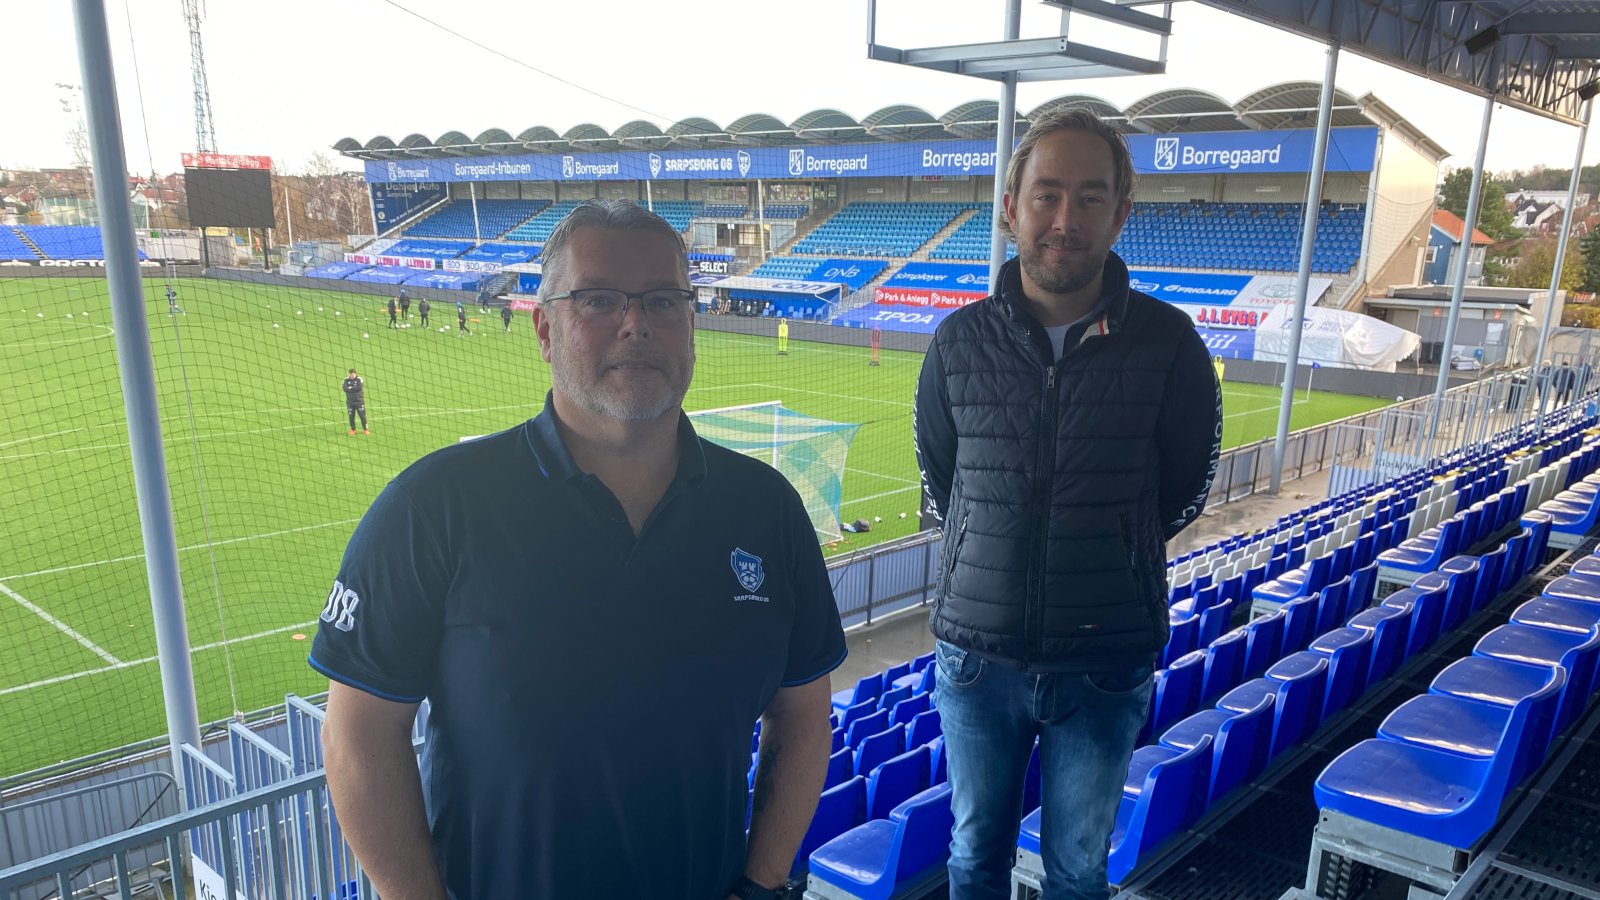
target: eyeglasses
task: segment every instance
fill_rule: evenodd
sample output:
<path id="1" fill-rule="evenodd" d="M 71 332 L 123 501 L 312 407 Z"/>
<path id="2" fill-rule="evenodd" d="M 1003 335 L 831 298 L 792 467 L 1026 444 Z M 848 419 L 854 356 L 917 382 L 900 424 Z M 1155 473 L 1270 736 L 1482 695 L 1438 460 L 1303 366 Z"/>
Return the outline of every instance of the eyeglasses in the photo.
<path id="1" fill-rule="evenodd" d="M 639 293 L 632 293 L 610 288 L 583 288 L 564 292 L 547 297 L 544 302 L 548 303 L 563 299 L 570 300 L 573 308 L 580 316 L 590 319 L 624 318 L 631 303 L 636 302 L 647 314 L 664 317 L 674 317 L 682 314 L 693 301 L 694 293 L 688 289 L 670 288 L 656 289 Z"/>

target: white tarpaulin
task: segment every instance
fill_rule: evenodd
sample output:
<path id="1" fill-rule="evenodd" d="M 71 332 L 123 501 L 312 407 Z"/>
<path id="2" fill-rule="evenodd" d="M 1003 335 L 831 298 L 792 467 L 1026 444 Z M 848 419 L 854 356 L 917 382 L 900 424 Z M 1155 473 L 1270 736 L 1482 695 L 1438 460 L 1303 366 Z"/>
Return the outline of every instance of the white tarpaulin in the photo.
<path id="1" fill-rule="evenodd" d="M 1393 372 L 1396 363 L 1415 352 L 1421 342 L 1418 335 L 1372 317 L 1346 311 L 1311 306 L 1306 312 L 1299 364 L 1361 368 L 1376 371 Z M 1272 362 L 1283 362 L 1287 359 L 1291 334 L 1290 328 L 1293 310 L 1291 306 L 1273 306 L 1255 331 L 1254 359 Z"/>
<path id="2" fill-rule="evenodd" d="M 1293 312 L 1295 277 L 1284 275 L 1259 275 L 1228 284 L 1232 297 L 1212 286 L 1203 292 L 1177 284 L 1178 293 L 1163 297 L 1190 315 L 1213 355 L 1284 363 L 1288 354 L 1289 321 Z M 1395 363 L 1413 353 L 1421 342 L 1417 335 L 1365 315 L 1314 305 L 1332 287 L 1332 279 L 1315 277 L 1309 280 L 1306 320 L 1300 359 L 1301 364 L 1393 371 Z M 1198 277 L 1188 273 L 1168 274 L 1167 280 Z M 1188 298 L 1215 295 L 1207 302 Z"/>

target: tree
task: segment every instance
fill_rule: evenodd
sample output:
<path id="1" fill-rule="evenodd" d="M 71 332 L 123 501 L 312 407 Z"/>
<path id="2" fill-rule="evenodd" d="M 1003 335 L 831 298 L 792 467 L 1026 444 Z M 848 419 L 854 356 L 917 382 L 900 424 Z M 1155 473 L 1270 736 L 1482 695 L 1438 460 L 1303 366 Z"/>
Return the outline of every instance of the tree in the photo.
<path id="1" fill-rule="evenodd" d="M 1600 230 L 1592 231 L 1577 243 L 1583 257 L 1583 276 L 1579 289 L 1586 292 L 1600 292 Z"/>
<path id="2" fill-rule="evenodd" d="M 1479 208 L 1479 220 L 1476 227 L 1495 240 L 1501 240 L 1515 236 L 1518 232 L 1512 227 L 1513 215 L 1507 205 L 1505 184 L 1486 175 L 1481 193 Z M 1447 176 L 1441 188 L 1439 200 L 1440 206 L 1465 219 L 1472 180 L 1472 170 L 1467 168 L 1453 169 Z"/>
<path id="3" fill-rule="evenodd" d="M 1506 286 L 1535 289 L 1548 289 L 1556 255 L 1556 238 L 1547 238 L 1536 240 L 1530 239 L 1523 242 L 1521 259 L 1507 272 Z M 1578 243 L 1569 243 L 1563 263 L 1559 287 L 1569 292 L 1580 290 L 1585 276 L 1584 254 Z"/>

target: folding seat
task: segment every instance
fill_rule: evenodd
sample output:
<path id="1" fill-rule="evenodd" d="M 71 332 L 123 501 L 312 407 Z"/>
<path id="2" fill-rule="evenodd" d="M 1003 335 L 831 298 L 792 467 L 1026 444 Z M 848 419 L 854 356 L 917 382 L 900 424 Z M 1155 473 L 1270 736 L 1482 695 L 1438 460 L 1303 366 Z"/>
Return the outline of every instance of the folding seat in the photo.
<path id="1" fill-rule="evenodd" d="M 1146 734 L 1158 735 L 1169 725 L 1190 714 L 1198 704 L 1203 683 L 1206 659 L 1205 651 L 1194 651 L 1176 660 L 1169 666 L 1155 672 Z"/>
<path id="2" fill-rule="evenodd" d="M 1200 698 L 1202 702 L 1213 700 L 1238 687 L 1238 682 L 1245 681 L 1245 651 L 1248 647 L 1248 631 L 1242 628 L 1236 628 L 1205 646 L 1205 670 L 1200 678 Z"/>
<path id="3" fill-rule="evenodd" d="M 1388 596 L 1381 602 L 1382 606 L 1397 607 L 1408 606 L 1413 609 L 1405 654 L 1406 659 L 1428 649 L 1439 638 L 1443 619 L 1445 592 L 1443 588 L 1420 590 L 1416 588 L 1404 588 Z"/>
<path id="4" fill-rule="evenodd" d="M 1200 616 L 1200 623 L 1196 642 L 1198 646 L 1207 646 L 1230 628 L 1237 604 L 1230 601 L 1207 608 Z"/>
<path id="5" fill-rule="evenodd" d="M 866 820 L 887 818 L 891 811 L 912 796 L 928 788 L 931 771 L 929 746 L 921 745 L 877 765 L 867 777 L 867 805 Z"/>
<path id="6" fill-rule="evenodd" d="M 824 791 L 847 781 L 855 775 L 855 763 L 854 752 L 848 748 L 842 748 L 830 755 L 827 773 L 825 778 Z"/>
<path id="7" fill-rule="evenodd" d="M 1482 637 L 1474 647 L 1472 655 L 1538 666 L 1560 666 L 1568 671 L 1568 683 L 1557 712 L 1557 728 L 1562 731 L 1586 709 L 1593 688 L 1597 659 L 1600 655 L 1600 627 L 1581 633 L 1513 624 L 1508 624 L 1494 629 Z"/>
<path id="8" fill-rule="evenodd" d="M 1544 564 L 1548 547 L 1555 546 L 1559 549 L 1566 549 L 1552 542 L 1554 523 L 1554 517 L 1540 509 L 1526 514 L 1521 518 L 1520 523 L 1528 537 L 1527 552 L 1520 575 L 1530 575 Z"/>
<path id="9" fill-rule="evenodd" d="M 1438 591 L 1442 597 L 1442 603 L 1439 629 L 1441 634 L 1450 632 L 1462 622 L 1470 611 L 1471 596 L 1476 587 L 1456 573 L 1447 572 L 1442 569 L 1426 574 L 1417 579 L 1410 589 L 1421 592 Z"/>
<path id="10" fill-rule="evenodd" d="M 1318 596 L 1318 611 L 1316 620 L 1311 632 L 1312 638 L 1345 623 L 1350 578 L 1346 576 L 1324 588 Z"/>
<path id="11" fill-rule="evenodd" d="M 1461 545 L 1461 537 L 1467 523 L 1465 515 L 1451 517 L 1441 524 L 1436 537 L 1421 536 L 1404 541 L 1397 547 L 1385 551 L 1379 554 L 1380 577 L 1397 581 L 1409 580 L 1407 576 L 1415 576 L 1435 570 L 1439 564 L 1459 552 Z"/>
<path id="12" fill-rule="evenodd" d="M 1293 657 L 1286 664 L 1282 662 L 1269 669 L 1267 676 L 1246 682 L 1223 696 L 1216 704 L 1216 708 L 1244 713 L 1258 705 L 1263 696 L 1272 695 L 1275 699 L 1272 734 L 1269 756 L 1274 757 L 1296 744 L 1319 725 L 1326 694 L 1327 659 L 1311 655 L 1312 659 Z"/>
<path id="13" fill-rule="evenodd" d="M 1202 710 L 1175 724 L 1160 736 L 1160 744 L 1180 751 L 1195 748 L 1203 737 L 1212 737 L 1211 773 L 1204 796 L 1206 805 L 1214 803 L 1236 787 L 1253 779 L 1265 766 L 1268 756 L 1272 725 L 1271 714 L 1276 695 L 1263 694 L 1254 708 L 1241 712 L 1213 708 Z"/>
<path id="14" fill-rule="evenodd" d="M 854 749 L 858 749 L 863 741 L 869 736 L 883 732 L 890 727 L 889 722 L 890 712 L 886 710 L 879 710 L 868 715 L 862 716 L 851 721 L 847 724 L 841 723 L 846 731 L 846 744 Z"/>
<path id="15" fill-rule="evenodd" d="M 896 704 L 911 697 L 914 690 L 908 686 L 887 691 L 879 698 L 878 709 L 891 711 Z"/>
<path id="16" fill-rule="evenodd" d="M 1546 670 L 1546 683 L 1516 703 L 1490 756 L 1470 756 L 1397 740 L 1368 739 L 1348 749 L 1325 768 L 1315 782 L 1314 793 L 1319 809 L 1336 811 L 1385 828 L 1462 849 L 1472 848 L 1497 822 L 1500 809 L 1518 773 L 1530 770 L 1548 740 L 1548 721 L 1564 680 L 1558 671 Z"/>
<path id="17" fill-rule="evenodd" d="M 1295 599 L 1286 604 L 1283 609 L 1284 620 L 1283 637 L 1280 656 L 1304 649 L 1312 637 L 1321 607 L 1319 594 Z"/>
<path id="18" fill-rule="evenodd" d="M 1174 609 L 1169 615 L 1170 627 L 1169 640 L 1162 656 L 1162 667 L 1170 665 L 1172 661 L 1194 650 L 1198 641 L 1200 621 L 1197 615 L 1184 615 Z"/>
<path id="19" fill-rule="evenodd" d="M 840 728 L 847 729 L 857 720 L 877 712 L 877 699 L 873 698 L 841 711 L 835 710 Z"/>
<path id="20" fill-rule="evenodd" d="M 883 693 L 884 687 L 883 672 L 866 675 L 859 679 L 854 689 L 843 691 L 833 694 L 833 706 L 836 710 L 843 711 L 869 700 L 875 701 Z"/>
<path id="21" fill-rule="evenodd" d="M 1347 593 L 1345 610 L 1339 621 L 1348 622 L 1349 618 L 1371 606 L 1374 594 L 1378 567 L 1376 563 L 1370 561 L 1352 571 L 1349 589 Z"/>
<path id="22" fill-rule="evenodd" d="M 1248 678 L 1260 677 L 1272 663 L 1281 657 L 1283 650 L 1285 615 L 1282 611 L 1254 619 L 1244 626 L 1247 637 L 1246 653 L 1243 677 Z"/>
<path id="23" fill-rule="evenodd" d="M 1324 633 L 1313 640 L 1307 652 L 1322 656 L 1329 661 L 1326 696 L 1322 715 L 1324 719 L 1345 708 L 1365 693 L 1369 682 L 1373 633 L 1362 628 L 1346 626 Z"/>
<path id="24" fill-rule="evenodd" d="M 916 717 L 928 711 L 931 707 L 932 696 L 927 692 L 910 696 L 891 707 L 890 723 L 909 725 Z"/>
<path id="25" fill-rule="evenodd" d="M 912 669 L 912 662 L 908 661 L 892 666 L 883 673 L 884 690 L 887 692 L 896 680 L 910 674 Z"/>
<path id="26" fill-rule="evenodd" d="M 810 877 L 862 900 L 883 900 L 944 878 L 953 821 L 948 784 L 941 784 L 920 793 L 894 809 L 888 819 L 871 820 L 822 845 L 810 855 Z"/>
<path id="27" fill-rule="evenodd" d="M 1137 777 L 1130 771 L 1111 836 L 1107 875 L 1112 884 L 1122 883 L 1137 865 L 1141 854 L 1153 848 L 1191 823 L 1200 809 L 1196 799 L 1204 794 L 1198 789 L 1209 776 L 1212 738 L 1208 735 L 1201 737 L 1194 747 L 1181 751 L 1155 745 L 1139 748 L 1134 762 L 1143 769 Z M 1147 760 L 1138 758 L 1140 754 L 1160 758 Z"/>
<path id="28" fill-rule="evenodd" d="M 914 717 L 907 727 L 906 736 L 906 749 L 911 749 L 918 745 L 929 743 L 942 735 L 942 725 L 940 715 L 937 710 L 931 709 Z"/>

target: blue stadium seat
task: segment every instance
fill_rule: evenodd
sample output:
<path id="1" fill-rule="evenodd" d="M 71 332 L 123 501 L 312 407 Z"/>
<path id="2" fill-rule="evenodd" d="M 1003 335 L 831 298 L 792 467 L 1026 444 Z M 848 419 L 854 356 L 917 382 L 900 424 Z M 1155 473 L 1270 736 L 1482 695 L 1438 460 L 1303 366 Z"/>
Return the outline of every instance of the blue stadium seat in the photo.
<path id="1" fill-rule="evenodd" d="M 931 706 L 931 694 L 923 693 L 910 696 L 891 707 L 891 724 L 904 724 L 908 726 L 914 721 L 916 717 L 929 711 Z"/>
<path id="2" fill-rule="evenodd" d="M 879 672 L 864 676 L 858 680 L 854 689 L 833 693 L 832 704 L 834 709 L 842 711 L 867 701 L 876 701 L 884 692 L 884 682 L 883 673 Z"/>
<path id="3" fill-rule="evenodd" d="M 1201 651 L 1194 651 L 1175 661 L 1169 666 L 1155 671 L 1149 717 L 1146 733 L 1153 736 L 1162 733 L 1166 728 L 1190 714 L 1199 702 L 1207 654 Z"/>
<path id="4" fill-rule="evenodd" d="M 1243 680 L 1248 642 L 1248 632 L 1241 627 L 1220 636 L 1207 646 L 1200 698 L 1202 702 L 1213 700 L 1235 687 Z"/>
<path id="5" fill-rule="evenodd" d="M 865 900 L 888 900 L 907 887 L 937 880 L 943 876 L 953 824 L 948 784 L 940 784 L 913 797 L 894 810 L 888 819 L 870 820 L 821 846 L 810 856 L 810 876 Z"/>
<path id="6" fill-rule="evenodd" d="M 868 776 L 866 820 L 887 818 L 891 811 L 906 800 L 930 786 L 930 747 L 922 745 L 887 760 L 874 767 Z"/>
<path id="7" fill-rule="evenodd" d="M 1242 712 L 1214 708 L 1202 710 L 1175 724 L 1160 736 L 1160 744 L 1179 750 L 1195 748 L 1203 737 L 1211 737 L 1213 741 L 1210 777 L 1204 796 L 1208 805 L 1215 802 L 1235 788 L 1255 777 L 1264 767 L 1268 758 L 1272 725 L 1271 714 L 1276 695 L 1264 694 L 1253 708 Z"/>
<path id="8" fill-rule="evenodd" d="M 907 728 L 907 749 L 921 744 L 925 744 L 942 735 L 942 723 L 939 712 L 935 709 L 931 709 L 914 717 Z"/>
<path id="9" fill-rule="evenodd" d="M 1122 884 L 1138 863 L 1141 854 L 1153 848 L 1191 823 L 1198 809 L 1196 799 L 1204 794 L 1196 788 L 1209 777 L 1212 738 L 1205 734 L 1189 750 L 1177 751 L 1157 745 L 1140 748 L 1135 754 L 1137 765 L 1144 765 L 1140 755 L 1153 750 L 1161 757 L 1150 762 L 1135 783 L 1132 777 L 1126 782 L 1112 833 L 1107 875 L 1112 884 Z"/>
<path id="10" fill-rule="evenodd" d="M 1546 668 L 1547 682 L 1518 701 L 1491 755 L 1487 759 L 1396 741 L 1370 738 L 1345 751 L 1324 769 L 1314 784 L 1316 802 L 1322 810 L 1334 810 L 1377 825 L 1458 848 L 1472 848 L 1495 824 L 1502 803 L 1513 784 L 1513 773 L 1530 769 L 1529 757 L 1542 754 L 1548 739 L 1550 717 L 1565 684 L 1565 671 Z"/>
<path id="11" fill-rule="evenodd" d="M 1313 665 L 1305 666 L 1295 663 L 1278 670 L 1278 677 L 1273 677 L 1270 667 L 1268 676 L 1248 681 L 1224 696 L 1216 704 L 1217 708 L 1242 713 L 1255 708 L 1264 696 L 1274 696 L 1272 737 L 1269 746 L 1269 757 L 1275 757 L 1297 743 L 1313 730 L 1320 721 L 1320 715 L 1326 693 L 1327 660 L 1318 658 Z"/>
<path id="12" fill-rule="evenodd" d="M 819 847 L 866 821 L 867 779 L 862 776 L 854 776 L 848 780 L 823 791 L 806 834 L 803 838 L 791 869 L 791 877 L 798 877 L 804 873 L 811 854 Z"/>
<path id="13" fill-rule="evenodd" d="M 1568 687 L 1563 696 L 1557 716 L 1558 727 L 1563 729 L 1580 715 L 1586 707 L 1593 689 L 1597 660 L 1600 656 L 1600 627 L 1584 634 L 1509 624 L 1497 628 L 1484 635 L 1473 648 L 1473 655 L 1539 666 L 1560 666 L 1568 672 Z"/>
<path id="14" fill-rule="evenodd" d="M 879 735 L 890 729 L 888 710 L 880 710 L 870 715 L 864 716 L 846 726 L 846 745 L 858 751 L 869 737 Z M 858 772 L 863 773 L 869 770 L 861 769 L 858 757 Z M 901 746 L 903 746 L 903 729 L 901 735 Z M 888 752 L 883 758 L 894 755 Z"/>
<path id="15" fill-rule="evenodd" d="M 1267 668 L 1281 656 L 1283 651 L 1285 615 L 1280 611 L 1252 620 L 1246 625 L 1247 645 L 1243 678 L 1256 678 L 1264 674 Z"/>
<path id="16" fill-rule="evenodd" d="M 1322 715 L 1323 719 L 1345 708 L 1366 691 L 1369 681 L 1373 638 L 1372 632 L 1353 627 L 1341 627 L 1324 633 L 1312 641 L 1308 652 L 1321 656 L 1329 661 L 1327 691 Z"/>
<path id="17" fill-rule="evenodd" d="M 824 790 L 843 783 L 855 775 L 855 756 L 852 750 L 846 747 L 833 752 L 830 756 L 824 786 Z"/>

